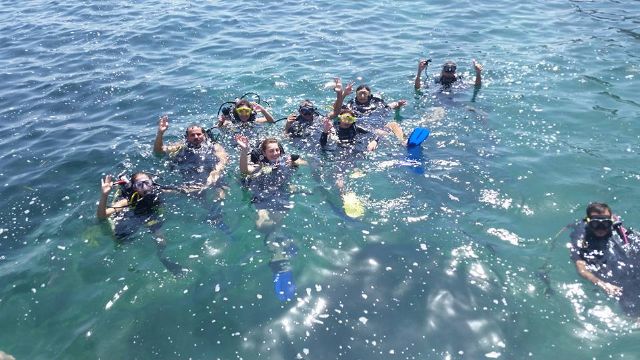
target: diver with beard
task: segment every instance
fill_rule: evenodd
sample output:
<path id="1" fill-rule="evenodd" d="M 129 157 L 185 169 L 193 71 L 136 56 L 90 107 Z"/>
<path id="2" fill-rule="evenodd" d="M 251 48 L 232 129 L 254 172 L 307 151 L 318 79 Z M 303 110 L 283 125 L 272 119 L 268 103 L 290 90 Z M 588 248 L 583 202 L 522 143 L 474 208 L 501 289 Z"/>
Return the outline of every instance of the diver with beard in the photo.
<path id="1" fill-rule="evenodd" d="M 122 178 L 115 182 L 109 174 L 101 182 L 101 196 L 99 200 L 96 215 L 98 219 L 103 220 L 109 219 L 113 229 L 116 242 L 120 244 L 127 242 L 129 237 L 135 233 L 142 226 L 146 227 L 152 234 L 156 243 L 158 257 L 165 267 L 175 275 L 181 275 L 184 270 L 180 265 L 169 260 L 164 254 L 166 246 L 166 241 L 160 231 L 164 220 L 161 210 L 162 201 L 160 195 L 162 189 L 154 182 L 149 174 L 142 172 L 137 172 L 131 176 L 130 180 Z M 120 184 L 121 188 L 110 206 L 107 206 L 108 197 L 115 184 Z"/>
<path id="2" fill-rule="evenodd" d="M 190 125 L 186 130 L 185 137 L 185 141 L 176 144 L 164 145 L 163 140 L 163 135 L 169 127 L 169 118 L 165 115 L 159 119 L 158 128 L 154 144 L 154 153 L 161 155 L 168 154 L 172 160 L 173 164 L 177 166 L 183 177 L 185 184 L 182 188 L 185 192 L 196 191 L 200 191 L 218 184 L 220 199 L 224 196 L 221 184 L 220 184 L 224 169 L 228 161 L 228 156 L 222 145 L 209 139 L 203 127 L 199 125 Z"/>
<path id="3" fill-rule="evenodd" d="M 586 212 L 587 217 L 571 225 L 572 229 L 570 236 L 571 240 L 569 248 L 572 261 L 574 261 L 578 274 L 603 290 L 610 296 L 622 299 L 621 303 L 627 313 L 635 313 L 635 303 L 639 300 L 637 296 L 632 296 L 631 290 L 638 286 L 629 286 L 629 295 L 624 289 L 625 285 L 638 282 L 636 273 L 638 248 L 640 244 L 637 234 L 623 227 L 622 223 L 617 216 L 613 215 L 611 209 L 607 204 L 594 202 L 588 205 Z"/>
<path id="4" fill-rule="evenodd" d="M 224 222 L 222 216 L 222 208 L 226 187 L 224 182 L 223 173 L 228 161 L 228 154 L 220 143 L 209 138 L 204 128 L 199 125 L 191 125 L 187 127 L 184 137 L 184 141 L 175 144 L 165 145 L 162 137 L 169 127 L 169 118 L 165 115 L 159 119 L 157 132 L 154 144 L 154 153 L 160 155 L 168 154 L 171 161 L 171 168 L 179 171 L 182 176 L 183 184 L 179 186 L 178 190 L 205 199 L 202 192 L 212 187 L 214 196 L 206 221 L 229 235 L 231 234 L 229 228 Z"/>

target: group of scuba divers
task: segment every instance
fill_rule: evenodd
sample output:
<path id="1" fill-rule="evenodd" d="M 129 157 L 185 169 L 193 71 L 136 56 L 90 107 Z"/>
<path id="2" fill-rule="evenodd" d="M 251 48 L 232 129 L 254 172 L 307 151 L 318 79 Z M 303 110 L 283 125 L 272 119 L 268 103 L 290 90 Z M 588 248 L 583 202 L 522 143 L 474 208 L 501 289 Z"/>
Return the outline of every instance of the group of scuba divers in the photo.
<path id="1" fill-rule="evenodd" d="M 364 84 L 357 87 L 353 99 L 345 100 L 353 91 L 353 83 L 343 85 L 339 77 L 334 84 L 336 99 L 328 114 L 322 115 L 310 99 L 299 103 L 298 112 L 277 120 L 259 101 L 253 102 L 243 96 L 220 107 L 216 126 L 208 130 L 199 125 L 188 125 L 183 142 L 165 145 L 163 137 L 170 125 L 167 115 L 160 117 L 153 149 L 155 154 L 169 157 L 172 168 L 177 168 L 183 179 L 181 186 L 162 186 L 156 183 L 152 174 L 140 172 L 127 176 L 105 176 L 101 181 L 101 195 L 97 210 L 97 218 L 110 220 L 117 242 L 124 242 L 141 227 L 146 227 L 154 236 L 160 261 L 173 274 L 180 275 L 190 271 L 164 255 L 166 243 L 161 231 L 163 220 L 161 194 L 166 191 L 199 194 L 208 189 L 213 192 L 217 213 L 207 220 L 223 230 L 224 226 L 218 212 L 227 188 L 223 175 L 230 159 L 224 147 L 237 147 L 239 155 L 239 170 L 242 175 L 242 184 L 251 194 L 251 200 L 256 210 L 256 228 L 263 235 L 271 256 L 269 264 L 273 274 L 274 291 L 280 302 L 294 299 L 296 291 L 290 261 L 297 251 L 296 243 L 282 232 L 281 223 L 288 210 L 294 206 L 291 196 L 290 179 L 297 166 L 308 163 L 299 155 L 286 153 L 280 140 L 270 137 L 252 144 L 259 136 L 259 124 L 286 120 L 281 135 L 302 152 L 311 153 L 318 151 L 332 160 L 321 165 L 322 176 L 331 179 L 342 199 L 344 215 L 353 219 L 364 215 L 364 209 L 357 196 L 345 184 L 345 175 L 358 173 L 356 164 L 387 138 L 405 147 L 410 155 L 421 151 L 421 145 L 429 135 L 429 128 L 417 127 L 407 136 L 397 122 L 386 120 L 390 111 L 399 111 L 407 102 L 403 100 L 388 103 L 373 94 L 370 87 Z M 634 263 L 640 244 L 637 234 L 625 228 L 606 204 L 594 203 L 587 208 L 587 218 L 572 225 L 570 254 L 580 275 L 605 290 L 609 295 L 618 297 L 628 313 L 634 313 L 638 294 L 622 290 L 636 276 Z M 448 60 L 434 81 L 438 93 L 465 89 L 469 85 L 456 73 L 457 65 Z M 431 62 L 419 59 L 414 86 L 419 93 L 424 86 L 421 75 Z M 475 71 L 474 97 L 481 85 L 482 65 L 473 60 L 472 65 Z M 111 204 L 107 205 L 109 195 L 116 184 L 119 190 Z"/>

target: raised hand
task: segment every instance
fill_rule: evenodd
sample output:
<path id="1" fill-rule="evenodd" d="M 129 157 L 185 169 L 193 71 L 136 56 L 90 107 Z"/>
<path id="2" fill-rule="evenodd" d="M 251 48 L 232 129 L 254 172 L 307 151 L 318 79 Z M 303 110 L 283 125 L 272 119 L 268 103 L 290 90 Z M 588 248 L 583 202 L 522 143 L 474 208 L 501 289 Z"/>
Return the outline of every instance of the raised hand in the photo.
<path id="1" fill-rule="evenodd" d="M 240 147 L 243 150 L 245 150 L 249 148 L 249 141 L 247 137 L 241 134 L 236 134 L 235 137 L 236 142 Z"/>
<path id="2" fill-rule="evenodd" d="M 158 131 L 161 133 L 163 133 L 168 129 L 169 125 L 169 119 L 167 115 L 164 115 L 159 118 L 158 127 Z"/>
<path id="3" fill-rule="evenodd" d="M 103 195 L 107 195 L 111 192 L 113 185 L 112 179 L 111 175 L 106 175 L 104 179 L 101 179 L 101 191 Z"/>

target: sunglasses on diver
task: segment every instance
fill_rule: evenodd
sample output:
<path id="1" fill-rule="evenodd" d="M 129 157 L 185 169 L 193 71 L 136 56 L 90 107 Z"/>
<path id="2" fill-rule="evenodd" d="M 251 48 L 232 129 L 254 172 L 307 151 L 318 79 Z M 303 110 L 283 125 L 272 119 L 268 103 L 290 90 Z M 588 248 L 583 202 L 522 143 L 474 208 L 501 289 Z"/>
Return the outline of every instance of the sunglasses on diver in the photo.
<path id="1" fill-rule="evenodd" d="M 607 230 L 611 228 L 613 224 L 613 222 L 611 218 L 586 218 L 587 224 L 592 230 Z"/>
<path id="2" fill-rule="evenodd" d="M 250 114 L 253 110 L 251 108 L 243 106 L 235 109 L 237 113 L 242 114 Z"/>
<path id="3" fill-rule="evenodd" d="M 339 115 L 339 118 L 342 123 L 343 122 L 347 123 L 352 124 L 356 122 L 356 117 L 348 113 L 346 113 Z"/>
<path id="4" fill-rule="evenodd" d="M 456 71 L 456 67 L 454 66 L 444 66 L 443 68 L 443 72 L 448 73 L 454 73 Z"/>

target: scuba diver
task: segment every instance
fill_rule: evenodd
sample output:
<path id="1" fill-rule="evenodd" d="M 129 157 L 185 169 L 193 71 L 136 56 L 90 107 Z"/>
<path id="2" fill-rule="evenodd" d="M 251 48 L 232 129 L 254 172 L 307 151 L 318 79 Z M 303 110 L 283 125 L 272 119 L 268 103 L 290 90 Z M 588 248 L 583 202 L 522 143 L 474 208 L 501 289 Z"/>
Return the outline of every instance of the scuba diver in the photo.
<path id="1" fill-rule="evenodd" d="M 333 114 L 339 114 L 342 110 L 343 106 L 351 110 L 354 115 L 358 118 L 360 122 L 368 126 L 372 126 L 379 129 L 383 128 L 386 122 L 385 119 L 388 109 L 398 110 L 407 104 L 407 100 L 401 100 L 387 104 L 384 100 L 373 95 L 369 86 L 364 84 L 357 87 L 356 92 L 356 97 L 350 100 L 344 106 L 344 100 L 352 91 L 353 82 L 343 86 L 340 78 L 335 78 L 335 85 L 334 89 L 336 93 L 336 98 L 333 108 Z"/>
<path id="2" fill-rule="evenodd" d="M 381 138 L 376 133 L 358 125 L 358 120 L 354 111 L 346 107 L 339 112 L 338 121 L 334 126 L 329 117 L 324 120 L 323 129 L 319 139 L 320 146 L 325 156 L 330 156 L 332 161 L 324 161 L 325 166 L 331 164 L 329 171 L 323 171 L 322 178 L 327 172 L 338 189 L 342 200 L 344 213 L 351 218 L 357 218 L 364 215 L 364 207 L 354 191 L 346 191 L 344 177 L 348 173 L 350 178 L 357 178 L 365 175 L 356 169 L 356 161 L 364 159 L 366 153 L 375 151 Z M 333 112 L 328 115 L 333 116 Z"/>
<path id="3" fill-rule="evenodd" d="M 298 114 L 291 114 L 285 119 L 287 120 L 285 124 L 284 131 L 285 136 L 293 138 L 307 138 L 313 135 L 318 129 L 319 119 L 320 115 L 314 105 L 310 100 L 306 99 L 301 102 L 298 108 Z"/>
<path id="4" fill-rule="evenodd" d="M 569 247 L 571 259 L 575 264 L 578 274 L 600 288 L 612 297 L 618 298 L 626 314 L 640 316 L 640 307 L 635 306 L 640 303 L 640 292 L 638 288 L 638 256 L 640 240 L 635 232 L 625 228 L 619 218 L 613 214 L 608 204 L 595 202 L 588 205 L 586 211 L 586 218 L 568 226 L 572 229 Z"/>
<path id="5" fill-rule="evenodd" d="M 265 244 L 272 254 L 269 265 L 273 273 L 274 288 L 276 295 L 280 301 L 288 301 L 294 298 L 296 289 L 290 264 L 290 258 L 296 254 L 297 249 L 293 241 L 277 230 L 288 210 L 294 206 L 291 198 L 290 179 L 296 166 L 306 163 L 298 156 L 285 154 L 283 148 L 276 139 L 268 138 L 262 141 L 257 154 L 251 155 L 248 137 L 237 133 L 235 138 L 240 150 L 240 157 L 239 168 L 244 177 L 243 182 L 252 194 L 252 201 L 257 211 L 256 229 L 265 235 Z"/>
<path id="6" fill-rule="evenodd" d="M 338 116 L 338 123 L 334 126 L 329 117 L 324 119 L 323 128 L 320 138 L 320 144 L 322 148 L 326 150 L 329 138 L 331 133 L 331 138 L 336 140 L 336 145 L 342 148 L 345 148 L 359 152 L 363 152 L 361 137 L 362 134 L 369 134 L 370 141 L 366 145 L 366 151 L 374 151 L 377 147 L 381 137 L 375 135 L 375 133 L 356 124 L 357 118 L 356 112 L 345 106 L 340 112 Z"/>
<path id="7" fill-rule="evenodd" d="M 218 128 L 227 128 L 237 126 L 245 126 L 252 125 L 255 123 L 275 123 L 274 119 L 267 109 L 258 103 L 256 102 L 250 102 L 249 100 L 241 98 L 234 103 L 232 107 L 222 109 L 222 114 L 219 115 L 218 122 Z M 257 111 L 263 115 L 262 117 L 258 117 Z"/>
<path id="8" fill-rule="evenodd" d="M 224 169 L 228 162 L 228 155 L 220 143 L 210 141 L 203 127 L 198 125 L 190 125 L 186 130 L 184 142 L 164 146 L 163 137 L 169 126 L 169 121 L 168 116 L 164 115 L 159 120 L 157 133 L 154 144 L 154 153 L 160 155 L 168 154 L 175 166 L 177 166 L 185 181 L 183 188 L 186 192 L 195 191 L 200 191 L 217 184 L 221 179 Z"/>
<path id="9" fill-rule="evenodd" d="M 180 265 L 169 260 L 164 254 L 166 243 L 160 230 L 164 220 L 160 210 L 162 202 L 160 196 L 162 188 L 154 182 L 149 174 L 142 172 L 137 172 L 131 176 L 130 180 L 122 177 L 114 183 L 110 174 L 101 179 L 101 194 L 96 213 L 97 218 L 101 220 L 109 219 L 117 242 L 122 244 L 141 227 L 145 226 L 153 235 L 157 246 L 157 255 L 164 266 L 172 273 L 177 276 L 186 271 Z M 106 205 L 114 184 L 121 184 L 118 194 L 110 206 Z"/>
<path id="10" fill-rule="evenodd" d="M 455 84 L 462 84 L 463 80 L 462 76 L 456 74 L 457 66 L 455 62 L 451 61 L 447 61 L 443 65 L 439 76 L 434 79 L 435 84 L 441 85 L 440 92 L 448 92 L 452 90 Z M 431 59 L 419 59 L 418 68 L 414 82 L 414 87 L 416 91 L 419 91 L 422 87 L 421 75 L 431 61 Z M 474 95 L 472 101 L 474 101 L 478 91 L 481 86 L 482 82 L 481 74 L 484 67 L 474 59 L 472 61 L 472 65 L 475 71 L 475 80 L 474 84 L 475 88 Z"/>
<path id="11" fill-rule="evenodd" d="M 215 187 L 215 195 L 211 209 L 209 210 L 208 221 L 213 225 L 228 233 L 228 228 L 222 219 L 221 203 L 225 196 L 225 187 L 223 176 L 224 170 L 229 160 L 228 155 L 221 143 L 211 141 L 201 125 L 191 125 L 186 129 L 184 141 L 169 145 L 164 145 L 163 136 L 169 127 L 169 118 L 165 115 L 159 119 L 158 128 L 154 145 L 154 153 L 161 155 L 168 154 L 173 168 L 177 168 L 182 176 L 183 184 L 177 188 L 184 193 L 198 195 L 208 188 Z"/>

